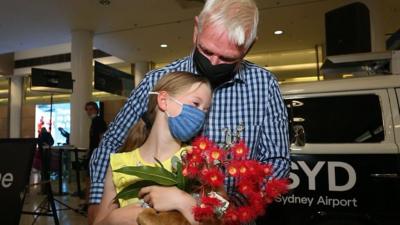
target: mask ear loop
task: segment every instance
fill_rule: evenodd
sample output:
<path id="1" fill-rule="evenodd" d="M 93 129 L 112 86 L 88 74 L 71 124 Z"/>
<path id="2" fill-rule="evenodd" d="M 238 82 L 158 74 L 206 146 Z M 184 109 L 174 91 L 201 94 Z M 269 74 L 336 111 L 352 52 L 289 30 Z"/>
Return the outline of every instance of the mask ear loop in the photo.
<path id="1" fill-rule="evenodd" d="M 183 103 L 182 103 L 176 99 L 170 96 L 167 96 L 170 98 L 175 102 L 181 106 L 183 106 Z"/>

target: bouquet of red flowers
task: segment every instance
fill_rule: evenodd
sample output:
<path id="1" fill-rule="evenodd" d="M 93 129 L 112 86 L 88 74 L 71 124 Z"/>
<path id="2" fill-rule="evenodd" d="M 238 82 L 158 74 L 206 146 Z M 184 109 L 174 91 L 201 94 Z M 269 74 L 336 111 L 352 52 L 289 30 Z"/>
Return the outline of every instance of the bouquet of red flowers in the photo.
<path id="1" fill-rule="evenodd" d="M 287 191 L 287 187 L 288 183 L 287 179 L 276 179 L 271 177 L 272 173 L 272 165 L 260 163 L 259 161 L 246 159 L 247 153 L 250 151 L 242 140 L 232 146 L 225 149 L 221 149 L 205 137 L 200 137 L 195 140 L 192 147 L 182 159 L 184 164 L 183 171 L 183 175 L 190 178 L 199 180 L 201 185 L 199 203 L 193 210 L 195 218 L 200 221 L 209 217 L 217 216 L 226 224 L 248 223 L 264 213 L 265 206 L 270 203 L 281 194 Z M 226 200 L 222 199 L 212 191 L 207 193 L 206 190 L 217 190 L 224 186 L 224 179 L 232 176 L 236 181 L 236 191 L 245 198 L 246 204 L 239 206 L 232 204 Z"/>
<path id="2" fill-rule="evenodd" d="M 226 145 L 221 148 L 205 137 L 200 137 L 195 139 L 192 145 L 187 151 L 182 154 L 181 159 L 173 158 L 173 165 L 175 169 L 172 173 L 165 169 L 161 163 L 158 167 L 141 166 L 137 167 L 125 167 L 115 171 L 137 176 L 143 179 L 143 180 L 130 185 L 117 194 L 117 198 L 130 198 L 137 197 L 137 193 L 142 187 L 155 184 L 168 186 L 175 185 L 179 188 L 191 193 L 195 193 L 199 203 L 193 209 L 193 213 L 196 220 L 203 221 L 214 218 L 218 218 L 225 224 L 239 224 L 249 222 L 264 214 L 266 205 L 272 203 L 275 198 L 287 191 L 288 179 L 279 179 L 272 177 L 273 169 L 271 165 L 262 163 L 255 160 L 245 159 L 249 150 L 242 140 L 230 145 Z M 242 204 L 237 206 L 227 199 L 221 196 L 218 192 L 224 188 L 224 179 L 234 179 L 236 193 L 241 197 Z"/>

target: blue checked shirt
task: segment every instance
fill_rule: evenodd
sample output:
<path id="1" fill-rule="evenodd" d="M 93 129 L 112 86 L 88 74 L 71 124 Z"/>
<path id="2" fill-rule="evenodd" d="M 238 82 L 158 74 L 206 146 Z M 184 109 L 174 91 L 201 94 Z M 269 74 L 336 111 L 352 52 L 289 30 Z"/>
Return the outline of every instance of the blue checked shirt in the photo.
<path id="1" fill-rule="evenodd" d="M 288 176 L 290 161 L 289 157 L 287 111 L 282 99 L 276 79 L 270 72 L 248 61 L 242 61 L 240 68 L 233 80 L 220 86 L 214 91 L 212 105 L 202 134 L 217 143 L 225 143 L 226 131 L 235 131 L 238 125 L 243 123 L 244 129 L 241 134 L 247 145 L 251 149 L 249 157 L 258 161 L 272 163 L 275 169 L 274 176 L 279 177 L 284 177 Z M 124 142 L 128 131 L 146 110 L 148 99 L 148 94 L 159 78 L 170 72 L 179 71 L 197 72 L 193 63 L 192 55 L 172 63 L 161 69 L 154 70 L 148 73 L 139 85 L 131 94 L 127 102 L 118 114 L 104 135 L 99 147 L 94 152 L 90 161 L 91 187 L 90 192 L 90 203 L 100 203 L 102 197 L 105 177 L 109 161 L 110 153 L 116 152 Z M 225 183 L 228 193 L 234 198 L 234 180 L 226 178 Z"/>

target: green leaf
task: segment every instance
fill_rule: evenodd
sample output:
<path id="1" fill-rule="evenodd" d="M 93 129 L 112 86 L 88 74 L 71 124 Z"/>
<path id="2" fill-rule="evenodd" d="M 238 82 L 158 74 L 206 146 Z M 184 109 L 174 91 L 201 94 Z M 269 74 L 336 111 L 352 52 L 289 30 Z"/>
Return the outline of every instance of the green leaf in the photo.
<path id="1" fill-rule="evenodd" d="M 119 192 L 115 198 L 116 199 L 124 199 L 124 200 L 138 197 L 138 194 L 141 188 L 148 186 L 155 185 L 157 185 L 157 183 L 153 181 L 145 180 L 141 180 L 129 185 Z"/>
<path id="2" fill-rule="evenodd" d="M 124 167 L 113 171 L 115 172 L 124 173 L 124 174 L 136 176 L 143 179 L 143 180 L 147 180 L 156 182 L 158 184 L 166 186 L 176 185 L 177 183 L 176 176 L 172 173 L 168 171 L 165 169 L 159 167 L 143 166 L 127 166 L 129 167 Z"/>
<path id="3" fill-rule="evenodd" d="M 156 158 L 154 156 L 154 159 L 158 164 L 162 170 L 164 170 L 165 173 L 171 173 L 166 169 L 165 168 L 161 161 L 160 161 Z M 174 176 L 176 175 L 172 173 Z"/>
<path id="4" fill-rule="evenodd" d="M 161 161 L 160 161 L 156 158 L 154 156 L 154 160 L 159 164 L 161 168 L 165 169 L 165 168 Z"/>
<path id="5" fill-rule="evenodd" d="M 182 190 L 186 190 L 186 178 L 187 177 L 183 176 L 182 171 L 182 163 L 179 161 L 177 161 L 177 187 Z"/>

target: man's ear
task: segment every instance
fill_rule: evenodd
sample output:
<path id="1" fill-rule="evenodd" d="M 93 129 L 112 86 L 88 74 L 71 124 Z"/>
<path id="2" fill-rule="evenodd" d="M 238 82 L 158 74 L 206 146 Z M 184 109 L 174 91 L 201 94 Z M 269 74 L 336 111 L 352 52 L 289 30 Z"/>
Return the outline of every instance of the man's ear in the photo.
<path id="1" fill-rule="evenodd" d="M 157 103 L 158 107 L 161 111 L 165 111 L 167 110 L 167 106 L 168 94 L 166 91 L 160 91 L 158 95 L 157 96 Z"/>
<path id="2" fill-rule="evenodd" d="M 193 39 L 193 43 L 195 46 L 197 42 L 198 28 L 198 23 L 199 19 L 198 16 L 195 16 L 194 21 L 194 26 Z"/>

